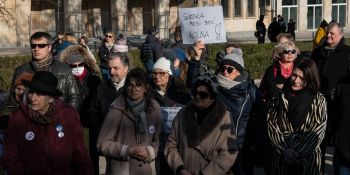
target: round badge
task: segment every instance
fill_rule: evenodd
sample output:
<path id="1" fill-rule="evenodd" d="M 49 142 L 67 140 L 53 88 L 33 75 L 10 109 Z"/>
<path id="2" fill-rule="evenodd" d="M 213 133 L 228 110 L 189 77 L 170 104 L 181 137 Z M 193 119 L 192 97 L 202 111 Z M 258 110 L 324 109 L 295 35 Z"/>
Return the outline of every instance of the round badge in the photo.
<path id="1" fill-rule="evenodd" d="M 153 134 L 154 132 L 155 134 L 155 126 L 154 125 L 150 125 L 149 128 L 149 133 Z"/>
<path id="2" fill-rule="evenodd" d="M 59 132 L 58 135 L 59 139 L 60 138 L 64 137 L 64 133 L 63 132 Z"/>
<path id="3" fill-rule="evenodd" d="M 27 131 L 29 132 L 26 132 L 25 136 L 26 140 L 30 141 L 33 140 L 35 135 L 34 134 L 32 131 Z"/>
<path id="4" fill-rule="evenodd" d="M 63 126 L 61 124 L 57 124 L 56 127 L 56 131 L 61 132 L 63 131 Z"/>

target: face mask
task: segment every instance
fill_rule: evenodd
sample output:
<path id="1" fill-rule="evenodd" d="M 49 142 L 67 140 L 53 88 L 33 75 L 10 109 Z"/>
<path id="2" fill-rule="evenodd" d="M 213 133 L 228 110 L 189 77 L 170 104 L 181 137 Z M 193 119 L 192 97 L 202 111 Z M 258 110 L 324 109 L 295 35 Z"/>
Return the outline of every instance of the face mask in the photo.
<path id="1" fill-rule="evenodd" d="M 83 73 L 85 68 L 82 66 L 83 67 L 78 67 L 72 68 L 72 71 L 73 75 L 78 76 L 82 75 L 82 73 Z"/>

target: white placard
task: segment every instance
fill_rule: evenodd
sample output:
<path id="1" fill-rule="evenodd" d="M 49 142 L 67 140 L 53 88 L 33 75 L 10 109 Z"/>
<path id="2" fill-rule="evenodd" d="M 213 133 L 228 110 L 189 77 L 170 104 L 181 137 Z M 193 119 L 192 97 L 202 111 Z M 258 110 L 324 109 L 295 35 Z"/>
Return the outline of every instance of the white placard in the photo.
<path id="1" fill-rule="evenodd" d="M 163 119 L 163 130 L 166 134 L 170 134 L 172 127 L 172 123 L 179 110 L 182 108 L 180 107 L 161 107 L 161 111 Z"/>
<path id="2" fill-rule="evenodd" d="M 186 8 L 179 8 L 179 17 L 181 25 L 183 44 L 193 44 L 197 38 L 201 38 L 207 43 L 223 43 L 227 42 L 223 16 L 222 6 L 214 6 L 210 7 L 206 7 Z"/>

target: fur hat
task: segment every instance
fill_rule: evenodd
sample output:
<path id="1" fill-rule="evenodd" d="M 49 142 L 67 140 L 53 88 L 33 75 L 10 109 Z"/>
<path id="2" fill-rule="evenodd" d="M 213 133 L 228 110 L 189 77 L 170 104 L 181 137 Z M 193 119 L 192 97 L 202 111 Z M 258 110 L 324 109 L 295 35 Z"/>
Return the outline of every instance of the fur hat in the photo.
<path id="1" fill-rule="evenodd" d="M 171 63 L 170 60 L 169 60 L 164 57 L 162 57 L 158 59 L 155 63 L 153 67 L 153 71 L 155 69 L 160 69 L 166 71 L 168 73 L 170 74 L 168 75 L 172 75 L 171 67 Z"/>
<path id="2" fill-rule="evenodd" d="M 67 59 L 67 63 L 70 64 L 78 63 L 83 62 L 84 62 L 84 59 L 81 54 L 78 53 L 70 55 Z"/>

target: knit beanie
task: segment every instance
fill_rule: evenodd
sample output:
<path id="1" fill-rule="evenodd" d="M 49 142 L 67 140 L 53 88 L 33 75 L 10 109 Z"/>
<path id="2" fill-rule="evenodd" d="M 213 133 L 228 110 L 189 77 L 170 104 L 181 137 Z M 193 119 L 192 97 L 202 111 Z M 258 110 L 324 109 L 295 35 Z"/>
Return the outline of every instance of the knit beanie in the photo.
<path id="1" fill-rule="evenodd" d="M 232 51 L 232 53 L 225 55 L 223 60 L 222 61 L 220 65 L 230 65 L 236 68 L 239 72 L 243 72 L 244 70 L 244 61 L 242 55 L 242 50 L 239 48 L 234 48 Z"/>
<path id="2" fill-rule="evenodd" d="M 168 75 L 172 75 L 171 66 L 171 62 L 167 59 L 164 57 L 162 57 L 158 59 L 155 63 L 153 67 L 153 71 L 155 69 L 160 69 L 167 72 L 168 73 L 170 74 Z"/>

